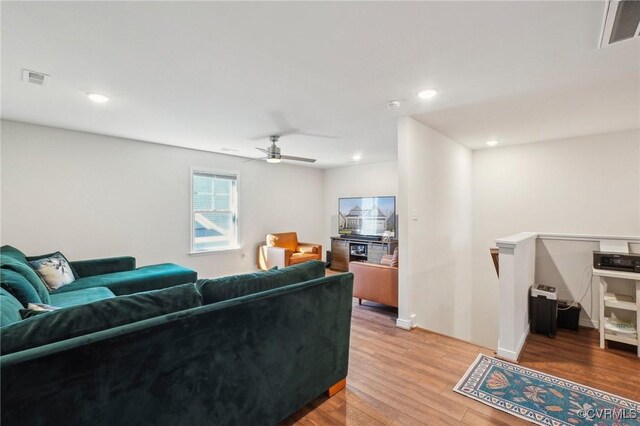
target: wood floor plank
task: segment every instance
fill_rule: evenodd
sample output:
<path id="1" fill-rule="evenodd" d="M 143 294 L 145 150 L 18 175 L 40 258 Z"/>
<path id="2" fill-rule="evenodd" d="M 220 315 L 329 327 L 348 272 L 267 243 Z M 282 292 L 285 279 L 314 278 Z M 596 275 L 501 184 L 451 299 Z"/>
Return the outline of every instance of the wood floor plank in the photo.
<path id="1" fill-rule="evenodd" d="M 339 424 L 346 424 L 355 426 L 364 425 L 379 426 L 389 424 L 389 422 L 383 422 L 369 415 L 352 404 L 348 404 L 345 398 L 345 392 L 344 390 L 329 398 L 323 397 L 323 401 L 317 405 L 329 415 L 339 422 Z"/>
<path id="2" fill-rule="evenodd" d="M 427 385 L 422 385 L 417 378 L 408 381 L 400 378 L 376 373 L 375 369 L 362 369 L 359 373 L 369 382 L 374 383 L 382 390 L 390 390 L 395 392 L 407 399 L 411 399 L 418 403 L 433 409 L 447 416 L 457 420 L 461 420 L 465 410 L 461 412 L 460 405 L 450 400 L 443 398 L 439 393 L 442 389 Z"/>
<path id="3" fill-rule="evenodd" d="M 360 306 L 354 298 L 348 380 L 346 389 L 328 399 L 325 395 L 311 402 L 281 424 L 288 425 L 462 425 L 526 425 L 526 421 L 456 393 L 452 389 L 479 353 L 494 355 L 492 350 L 425 330 L 417 329 L 410 332 L 395 327 L 396 310 L 367 302 Z M 590 386 L 638 401 L 640 397 L 640 359 L 627 347 L 613 347 L 608 350 L 598 348 L 598 332 L 591 329 L 581 329 L 577 332 L 559 330 L 555 339 L 540 335 L 530 335 L 521 357 L 520 365 Z"/>
<path id="4" fill-rule="evenodd" d="M 364 393 L 359 393 L 357 389 L 345 389 L 345 400 L 347 404 L 352 406 L 367 414 L 369 417 L 373 418 L 380 423 L 387 425 L 391 424 L 398 416 L 398 412 L 390 407 Z"/>
<path id="5" fill-rule="evenodd" d="M 465 425 L 482 426 L 487 425 L 510 426 L 527 425 L 531 425 L 531 423 L 517 417 L 505 413 L 504 414 L 510 418 L 501 418 L 494 414 L 485 414 L 470 408 L 465 415 L 461 423 Z M 500 410 L 493 410 L 496 411 Z"/>

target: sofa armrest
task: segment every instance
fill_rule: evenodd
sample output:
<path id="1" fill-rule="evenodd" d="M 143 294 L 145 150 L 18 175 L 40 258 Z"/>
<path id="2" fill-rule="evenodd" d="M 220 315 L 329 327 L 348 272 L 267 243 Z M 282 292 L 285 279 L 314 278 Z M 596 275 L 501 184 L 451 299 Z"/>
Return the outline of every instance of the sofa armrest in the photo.
<path id="1" fill-rule="evenodd" d="M 130 271 L 136 269 L 136 258 L 129 256 L 122 256 L 120 257 L 106 258 L 76 261 L 69 262 L 72 268 L 73 268 L 80 278 L 117 272 Z"/>
<path id="2" fill-rule="evenodd" d="M 315 254 L 319 254 L 322 259 L 322 245 L 318 244 L 310 243 L 299 242 L 298 245 L 298 252 L 308 253 Z"/>

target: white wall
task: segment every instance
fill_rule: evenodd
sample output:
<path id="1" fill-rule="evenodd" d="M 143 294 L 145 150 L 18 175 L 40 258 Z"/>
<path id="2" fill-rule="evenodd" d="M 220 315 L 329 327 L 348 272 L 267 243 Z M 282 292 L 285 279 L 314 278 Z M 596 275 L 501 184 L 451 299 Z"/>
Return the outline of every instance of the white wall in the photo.
<path id="1" fill-rule="evenodd" d="M 472 340 L 471 329 L 472 292 L 471 267 L 471 151 L 441 134 L 408 117 L 398 120 L 398 143 L 400 248 L 399 291 L 400 304 L 398 326 L 406 326 L 411 322 L 420 327 L 466 340 Z"/>
<path id="2" fill-rule="evenodd" d="M 202 278 L 255 269 L 256 246 L 268 232 L 297 231 L 301 240 L 321 242 L 326 235 L 319 223 L 324 223 L 323 184 L 323 170 L 281 164 L 273 165 L 257 161 L 244 163 L 242 158 L 9 121 L 2 121 L 1 196 L 2 244 L 10 244 L 31 255 L 60 250 L 71 259 L 126 255 L 136 256 L 140 265 L 172 261 L 197 270 Z M 239 172 L 239 227 L 242 250 L 189 256 L 190 214 L 190 166 Z"/>
<path id="3" fill-rule="evenodd" d="M 556 287 L 559 299 L 568 301 L 579 300 L 583 309 L 581 313 L 580 323 L 584 326 L 596 327 L 598 323 L 599 307 L 599 294 L 597 285 L 598 279 L 591 279 L 590 269 L 593 263 L 593 250 L 600 250 L 600 244 L 596 241 L 582 241 L 558 240 L 539 238 L 536 242 L 536 266 L 535 277 L 536 283 L 548 285 Z"/>
<path id="4" fill-rule="evenodd" d="M 473 261 L 472 341 L 495 348 L 498 326 L 498 282 L 489 253 L 495 239 L 525 231 L 560 233 L 636 236 L 640 234 L 640 133 L 636 130 L 475 151 L 473 155 Z M 540 240 L 536 244 L 536 281 L 557 287 L 561 298 L 577 298 L 583 269 L 591 263 L 591 253 L 599 244 L 587 241 Z M 589 317 L 597 318 L 597 308 L 590 292 L 582 305 L 588 313 L 583 315 L 583 326 L 589 323 Z"/>
<path id="5" fill-rule="evenodd" d="M 373 196 L 397 196 L 398 190 L 398 172 L 397 161 L 382 162 L 328 169 L 324 170 L 324 234 L 323 247 L 330 250 L 330 237 L 338 235 L 338 199 L 342 197 Z"/>

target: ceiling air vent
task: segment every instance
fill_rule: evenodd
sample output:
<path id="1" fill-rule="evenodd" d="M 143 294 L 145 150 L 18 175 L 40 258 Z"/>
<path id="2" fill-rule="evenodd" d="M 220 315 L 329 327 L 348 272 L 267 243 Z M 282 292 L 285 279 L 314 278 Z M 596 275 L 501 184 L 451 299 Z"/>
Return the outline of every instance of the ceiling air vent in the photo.
<path id="1" fill-rule="evenodd" d="M 42 73 L 25 69 L 23 69 L 22 80 L 29 83 L 41 86 L 47 85 L 50 77 L 49 75 Z"/>
<path id="2" fill-rule="evenodd" d="M 600 42 L 600 48 L 605 47 L 610 44 L 640 36 L 640 1 L 636 0 L 609 0 L 607 3 L 605 16 L 603 26 L 602 36 Z"/>

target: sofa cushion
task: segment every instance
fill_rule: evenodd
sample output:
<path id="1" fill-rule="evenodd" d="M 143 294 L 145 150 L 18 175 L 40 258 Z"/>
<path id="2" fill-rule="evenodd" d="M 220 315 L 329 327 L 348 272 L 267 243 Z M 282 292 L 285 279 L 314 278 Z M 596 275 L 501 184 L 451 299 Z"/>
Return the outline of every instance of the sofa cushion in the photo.
<path id="1" fill-rule="evenodd" d="M 51 305 L 62 307 L 67 307 L 90 303 L 95 301 L 107 299 L 115 297 L 114 293 L 106 287 L 93 287 L 91 288 L 87 288 L 74 291 L 55 293 L 51 294 Z"/>
<path id="2" fill-rule="evenodd" d="M 31 283 L 22 275 L 14 270 L 2 268 L 0 271 L 0 286 L 11 294 L 25 307 L 30 303 L 42 303 L 41 299 Z"/>
<path id="3" fill-rule="evenodd" d="M 318 253 L 318 247 L 314 245 L 299 245 L 297 248 L 296 252 L 303 253 L 314 254 Z"/>
<path id="4" fill-rule="evenodd" d="M 202 279 L 197 281 L 197 286 L 201 293 L 205 304 L 213 303 L 256 293 L 280 287 L 291 284 L 299 283 L 323 277 L 325 273 L 325 266 L 324 262 L 318 261 L 309 261 L 300 264 L 275 270 L 263 271 L 245 274 L 229 276 L 212 279 Z"/>
<path id="5" fill-rule="evenodd" d="M 162 288 L 188 283 L 194 283 L 197 278 L 197 273 L 191 270 L 175 264 L 167 263 L 142 267 L 131 271 L 126 271 L 86 277 L 80 278 L 73 283 L 52 292 L 52 294 L 94 287 L 107 287 L 116 295 L 122 295 Z"/>
<path id="6" fill-rule="evenodd" d="M 37 293 L 40 299 L 41 300 L 35 303 L 43 303 L 50 304 L 49 292 L 41 279 L 24 257 L 21 259 L 11 255 L 5 255 L 3 251 L 0 255 L 0 267 L 4 269 L 8 269 L 18 273 L 27 279 Z"/>
<path id="7" fill-rule="evenodd" d="M 0 331 L 2 343 L 0 353 L 3 355 L 68 339 L 174 312 L 196 307 L 202 305 L 202 299 L 194 284 L 186 284 L 165 289 L 139 293 L 133 295 L 116 297 L 87 304 L 60 309 L 46 313 L 3 327 Z"/>
<path id="8" fill-rule="evenodd" d="M 293 265 L 312 260 L 320 260 L 320 256 L 318 254 L 308 253 L 293 253 L 291 257 L 290 258 L 290 265 Z"/>
<path id="9" fill-rule="evenodd" d="M 51 254 L 40 256 L 27 258 L 30 264 L 43 281 L 49 290 L 54 290 L 74 282 L 76 278 L 74 273 L 66 257 L 60 252 L 56 252 Z"/>
<path id="10" fill-rule="evenodd" d="M 25 261 L 26 261 L 26 256 L 21 251 L 16 248 L 9 245 L 5 245 L 1 247 L 0 248 L 0 253 L 3 257 L 4 256 L 12 257 L 18 260 Z"/>
<path id="11" fill-rule="evenodd" d="M 22 305 L 13 295 L 3 288 L 0 288 L 0 327 L 4 327 L 14 323 L 21 321 L 20 309 L 24 307 Z M 1 343 L 4 345 L 4 342 Z"/>

